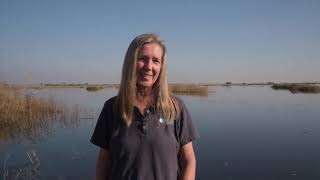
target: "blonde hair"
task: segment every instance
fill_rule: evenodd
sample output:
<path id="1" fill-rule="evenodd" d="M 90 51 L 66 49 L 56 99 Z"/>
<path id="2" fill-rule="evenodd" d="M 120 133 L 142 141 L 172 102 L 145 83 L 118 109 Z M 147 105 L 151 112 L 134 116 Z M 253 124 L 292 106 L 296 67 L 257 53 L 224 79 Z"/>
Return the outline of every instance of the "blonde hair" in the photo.
<path id="1" fill-rule="evenodd" d="M 161 69 L 158 78 L 154 84 L 152 88 L 153 93 L 153 100 L 156 110 L 169 122 L 174 121 L 177 117 L 178 112 L 179 108 L 177 101 L 170 92 L 167 80 L 166 50 L 166 46 L 163 40 L 162 41 L 158 35 L 151 33 L 146 34 L 142 34 L 136 37 L 130 44 L 126 53 L 123 65 L 122 72 L 122 76 L 119 90 L 115 105 L 117 111 L 128 126 L 130 126 L 134 118 L 133 114 L 134 102 L 137 93 L 136 80 L 136 65 L 138 57 L 138 53 L 145 44 L 158 44 L 162 48 L 163 52 L 161 61 L 162 61 Z"/>

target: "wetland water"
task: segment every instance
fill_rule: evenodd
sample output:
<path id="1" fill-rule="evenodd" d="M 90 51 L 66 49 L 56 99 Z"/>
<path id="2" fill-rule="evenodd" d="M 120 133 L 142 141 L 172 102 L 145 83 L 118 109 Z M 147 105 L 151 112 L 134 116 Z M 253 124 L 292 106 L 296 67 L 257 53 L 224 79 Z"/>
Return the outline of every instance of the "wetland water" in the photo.
<path id="1" fill-rule="evenodd" d="M 210 179 L 229 180 L 234 179 L 271 180 L 320 179 L 320 94 L 292 94 L 288 91 L 276 91 L 267 86 L 236 86 L 228 87 L 212 86 L 207 97 L 187 96 L 181 96 L 188 108 L 201 137 L 194 144 L 197 156 L 197 180 Z M 88 92 L 84 89 L 51 89 L 49 90 L 33 90 L 34 96 L 52 96 L 57 100 L 71 106 L 76 104 L 80 110 L 77 122 L 67 123 L 58 121 L 52 124 L 41 136 L 18 139 L 0 139 L 0 179 L 4 179 L 4 172 L 7 179 L 57 179 L 61 180 L 68 179 L 93 179 L 95 171 L 95 164 L 98 148 L 89 142 L 92 133 L 98 116 L 106 99 L 116 95 L 116 89 L 106 89 L 96 92 Z"/>

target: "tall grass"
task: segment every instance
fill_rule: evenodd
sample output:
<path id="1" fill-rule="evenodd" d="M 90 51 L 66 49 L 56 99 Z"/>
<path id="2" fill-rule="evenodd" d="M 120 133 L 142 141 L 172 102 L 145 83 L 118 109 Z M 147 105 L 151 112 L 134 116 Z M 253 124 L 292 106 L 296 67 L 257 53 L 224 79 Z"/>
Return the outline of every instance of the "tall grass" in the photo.
<path id="1" fill-rule="evenodd" d="M 208 86 L 201 85 L 189 84 L 170 84 L 170 89 L 173 93 L 185 95 L 200 96 L 208 96 Z"/>
<path id="2" fill-rule="evenodd" d="M 0 139 L 13 139 L 22 137 L 26 138 L 30 138 L 40 136 L 48 132 L 48 127 L 52 124 L 54 120 L 58 120 L 65 124 L 70 122 L 78 120 L 78 113 L 77 107 L 70 110 L 70 109 L 63 105 L 59 105 L 54 101 L 53 97 L 49 97 L 45 98 L 35 97 L 30 94 L 26 93 L 26 89 L 16 88 L 11 86 L 5 85 L 0 85 Z"/>
<path id="3" fill-rule="evenodd" d="M 86 89 L 88 91 L 98 91 L 104 89 L 104 87 L 100 86 L 94 86 L 90 85 L 92 86 L 87 86 Z"/>

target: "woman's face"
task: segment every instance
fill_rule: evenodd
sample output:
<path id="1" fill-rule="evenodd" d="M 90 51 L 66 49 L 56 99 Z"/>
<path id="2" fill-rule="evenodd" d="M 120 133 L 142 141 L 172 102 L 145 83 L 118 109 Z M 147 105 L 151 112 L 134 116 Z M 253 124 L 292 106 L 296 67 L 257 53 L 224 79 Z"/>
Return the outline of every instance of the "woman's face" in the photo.
<path id="1" fill-rule="evenodd" d="M 159 75 L 161 69 L 163 52 L 162 48 L 158 44 L 152 43 L 150 44 L 145 44 L 139 52 L 136 66 L 137 72 L 137 85 L 148 88 L 152 88 L 153 85 L 156 81 Z"/>

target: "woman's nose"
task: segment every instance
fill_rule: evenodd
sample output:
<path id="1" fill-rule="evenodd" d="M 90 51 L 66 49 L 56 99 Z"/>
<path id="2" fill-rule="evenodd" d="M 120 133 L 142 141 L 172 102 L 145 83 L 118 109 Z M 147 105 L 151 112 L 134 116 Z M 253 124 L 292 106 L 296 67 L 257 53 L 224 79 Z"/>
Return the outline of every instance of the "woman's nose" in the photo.
<path id="1" fill-rule="evenodd" d="M 145 62 L 145 69 L 149 69 L 147 70 L 152 69 L 152 60 L 151 59 L 147 59 Z"/>

